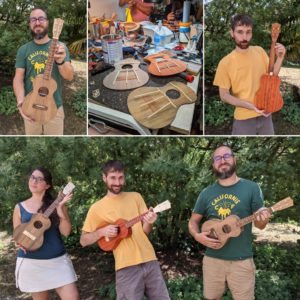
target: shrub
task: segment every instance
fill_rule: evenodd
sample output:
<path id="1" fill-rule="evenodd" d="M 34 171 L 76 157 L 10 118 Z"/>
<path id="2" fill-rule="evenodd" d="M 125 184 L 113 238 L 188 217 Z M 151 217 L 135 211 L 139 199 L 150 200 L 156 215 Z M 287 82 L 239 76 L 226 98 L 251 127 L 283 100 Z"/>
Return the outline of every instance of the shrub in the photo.
<path id="1" fill-rule="evenodd" d="M 83 88 L 81 89 L 75 93 L 74 94 L 74 98 L 72 102 L 72 107 L 74 108 L 75 112 L 76 115 L 82 118 L 86 119 L 86 110 L 87 112 L 86 103 L 86 88 Z"/>
<path id="2" fill-rule="evenodd" d="M 16 99 L 14 95 L 12 87 L 5 87 L 0 90 L 0 114 L 8 115 L 12 115 L 18 111 L 16 104 Z"/>

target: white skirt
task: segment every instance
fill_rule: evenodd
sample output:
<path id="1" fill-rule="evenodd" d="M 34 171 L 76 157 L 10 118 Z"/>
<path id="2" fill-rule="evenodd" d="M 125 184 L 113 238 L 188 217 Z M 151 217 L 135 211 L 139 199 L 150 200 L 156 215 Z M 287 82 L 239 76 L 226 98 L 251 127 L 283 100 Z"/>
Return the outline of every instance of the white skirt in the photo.
<path id="1" fill-rule="evenodd" d="M 56 258 L 43 260 L 39 259 L 33 259 L 18 257 L 16 263 L 15 275 L 16 281 L 16 287 L 20 289 L 20 291 L 29 293 L 46 291 L 47 290 L 55 289 L 77 281 L 77 276 L 75 272 L 71 261 L 67 254 L 61 256 Z"/>

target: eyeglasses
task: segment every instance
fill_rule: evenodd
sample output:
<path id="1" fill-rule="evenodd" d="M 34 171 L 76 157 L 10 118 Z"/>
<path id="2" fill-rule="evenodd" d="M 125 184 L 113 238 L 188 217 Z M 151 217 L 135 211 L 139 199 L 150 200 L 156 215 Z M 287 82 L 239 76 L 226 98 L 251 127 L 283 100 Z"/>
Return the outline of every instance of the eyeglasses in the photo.
<path id="1" fill-rule="evenodd" d="M 230 153 L 225 153 L 223 156 L 221 155 L 214 156 L 213 159 L 214 162 L 220 162 L 223 158 L 226 162 L 227 161 L 233 157 L 234 157 L 234 154 Z"/>
<path id="2" fill-rule="evenodd" d="M 32 174 L 29 178 L 29 180 L 34 181 L 38 183 L 40 183 L 46 180 L 42 177 L 36 177 L 33 175 Z"/>
<path id="3" fill-rule="evenodd" d="M 41 16 L 37 18 L 35 17 L 30 17 L 29 19 L 30 23 L 36 23 L 38 21 L 41 23 L 46 21 L 48 19 L 45 17 Z"/>

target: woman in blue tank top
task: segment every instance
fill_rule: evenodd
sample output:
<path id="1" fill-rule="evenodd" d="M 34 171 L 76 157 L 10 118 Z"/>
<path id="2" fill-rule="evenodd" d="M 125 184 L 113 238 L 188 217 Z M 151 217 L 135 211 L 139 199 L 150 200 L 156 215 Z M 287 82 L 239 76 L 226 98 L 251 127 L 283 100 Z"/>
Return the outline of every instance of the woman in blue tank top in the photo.
<path id="1" fill-rule="evenodd" d="M 49 290 L 55 289 L 60 298 L 64 300 L 75 300 L 79 299 L 79 294 L 75 282 L 77 278 L 71 261 L 67 255 L 61 236 L 62 235 L 66 237 L 71 233 L 71 223 L 65 203 L 71 199 L 72 194 L 68 194 L 64 198 L 58 205 L 55 211 L 50 215 L 51 225 L 49 229 L 45 231 L 43 245 L 38 249 L 34 251 L 27 251 L 18 245 L 17 259 L 15 272 L 16 280 L 16 286 L 23 292 L 31 293 L 33 300 L 44 300 L 48 299 Z M 23 223 L 29 222 L 33 214 L 44 212 L 55 199 L 52 197 L 51 192 L 53 190 L 51 173 L 46 169 L 41 167 L 33 170 L 29 177 L 28 186 L 32 196 L 26 200 L 19 203 L 15 206 L 13 217 L 13 224 L 14 228 Z"/>

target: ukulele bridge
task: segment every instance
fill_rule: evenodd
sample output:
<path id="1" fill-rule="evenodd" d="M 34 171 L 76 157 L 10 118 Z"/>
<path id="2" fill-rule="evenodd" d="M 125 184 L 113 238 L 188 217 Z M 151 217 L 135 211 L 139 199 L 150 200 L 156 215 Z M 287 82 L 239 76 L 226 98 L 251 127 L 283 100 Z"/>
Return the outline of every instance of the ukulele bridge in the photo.
<path id="1" fill-rule="evenodd" d="M 45 105 L 37 104 L 33 104 L 32 106 L 34 109 L 46 111 L 48 110 L 48 107 Z"/>
<path id="2" fill-rule="evenodd" d="M 23 234 L 29 238 L 34 241 L 36 238 L 35 236 L 34 236 L 26 230 L 25 231 L 24 229 Z"/>

